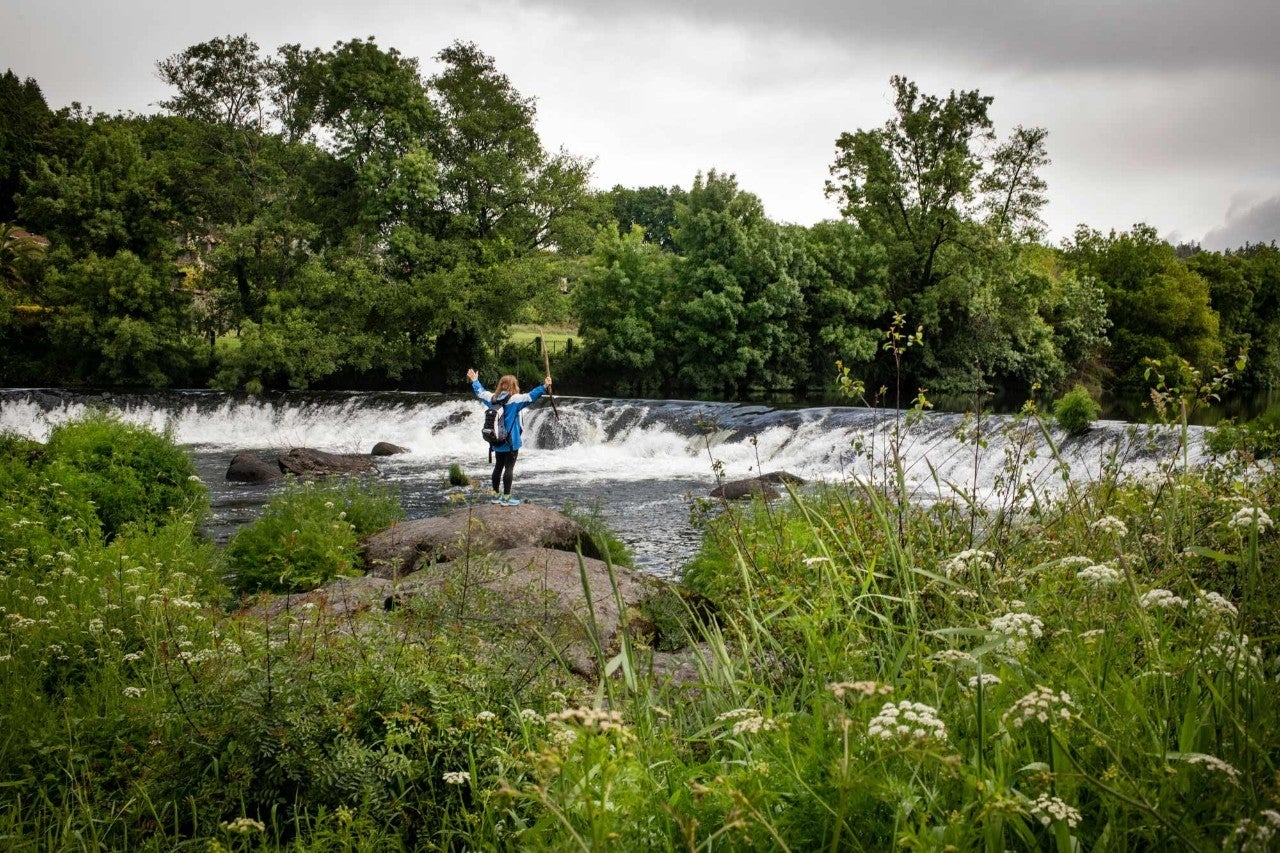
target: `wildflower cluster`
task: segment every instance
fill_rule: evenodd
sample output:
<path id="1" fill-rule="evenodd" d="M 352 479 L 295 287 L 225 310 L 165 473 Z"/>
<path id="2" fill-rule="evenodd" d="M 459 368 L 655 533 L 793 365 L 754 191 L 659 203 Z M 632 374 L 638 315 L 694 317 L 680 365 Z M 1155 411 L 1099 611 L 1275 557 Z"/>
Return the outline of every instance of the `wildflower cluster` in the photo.
<path id="1" fill-rule="evenodd" d="M 1239 770 L 1229 763 L 1213 755 L 1201 753 L 1184 753 L 1179 757 L 1188 764 L 1203 766 L 1210 770 L 1224 774 L 1233 781 L 1237 780 L 1239 776 Z"/>
<path id="2" fill-rule="evenodd" d="M 228 822 L 222 822 L 221 826 L 228 832 L 239 834 L 248 834 L 252 832 L 256 832 L 260 833 L 265 831 L 265 824 L 258 820 L 246 817 L 239 817 L 232 821 Z"/>
<path id="3" fill-rule="evenodd" d="M 1247 530 L 1256 526 L 1259 533 L 1263 532 L 1273 526 L 1273 520 L 1262 508 L 1254 506 L 1240 508 L 1226 525 L 1231 529 Z"/>
<path id="4" fill-rule="evenodd" d="M 1233 620 L 1238 616 L 1238 609 L 1232 602 L 1217 592 L 1211 592 L 1198 591 L 1196 601 L 1197 611 L 1202 616 L 1215 616 Z"/>
<path id="5" fill-rule="evenodd" d="M 1100 518 L 1092 523 L 1091 528 L 1096 532 L 1106 535 L 1111 535 L 1122 538 L 1128 535 L 1128 529 L 1124 522 L 1114 516 L 1108 515 Z"/>
<path id="6" fill-rule="evenodd" d="M 893 687 L 887 684 L 883 685 L 873 681 L 856 681 L 854 682 L 835 682 L 828 684 L 828 688 L 838 700 L 842 700 L 847 693 L 858 694 L 859 698 L 871 698 L 877 696 L 885 696 L 893 693 Z"/>
<path id="7" fill-rule="evenodd" d="M 1262 811 L 1256 820 L 1247 818 L 1238 821 L 1231 835 L 1224 839 L 1223 846 L 1224 850 L 1253 851 L 1262 851 L 1271 849 L 1271 842 L 1280 828 L 1280 811 L 1268 809 Z"/>
<path id="8" fill-rule="evenodd" d="M 745 733 L 754 734 L 759 732 L 772 730 L 777 727 L 777 721 L 770 719 L 765 719 L 757 710 L 750 708 L 739 708 L 719 714 L 716 718 L 716 723 L 732 722 L 731 732 L 736 736 Z"/>
<path id="9" fill-rule="evenodd" d="M 985 687 L 998 685 L 1003 682 L 997 675 L 989 673 L 984 673 L 970 677 L 967 682 L 967 687 L 972 690 L 980 686 Z"/>
<path id="10" fill-rule="evenodd" d="M 1212 641 L 1206 645 L 1203 651 L 1204 657 L 1226 669 L 1232 669 L 1239 665 L 1247 667 L 1260 665 L 1262 657 L 1259 648 L 1252 644 L 1248 635 L 1237 635 L 1231 631 L 1220 630 Z"/>
<path id="11" fill-rule="evenodd" d="M 1165 609 L 1178 608 L 1187 608 L 1186 600 L 1166 589 L 1156 588 L 1143 593 L 1139 598 L 1138 603 L 1143 609 L 1161 608 Z"/>
<path id="12" fill-rule="evenodd" d="M 886 702 L 868 725 L 868 734 L 872 737 L 884 740 L 899 740 L 917 742 L 937 741 L 945 744 L 947 737 L 946 725 L 938 718 L 936 709 L 922 703 L 906 701 L 896 703 Z"/>
<path id="13" fill-rule="evenodd" d="M 995 556 L 992 552 L 976 549 L 967 549 L 956 554 L 943 562 L 940 567 L 947 578 L 965 576 L 991 570 L 994 565 Z"/>
<path id="14" fill-rule="evenodd" d="M 1065 720 L 1071 720 L 1072 700 L 1067 692 L 1057 692 L 1040 684 L 1031 692 L 1018 700 L 1002 717 L 1005 722 L 1019 728 L 1032 721 L 1047 723 L 1055 716 Z"/>
<path id="15" fill-rule="evenodd" d="M 627 735 L 627 730 L 623 722 L 623 716 L 621 711 L 576 707 L 551 713 L 546 716 L 546 721 L 550 723 L 558 722 L 601 733 L 616 732 Z"/>
<path id="16" fill-rule="evenodd" d="M 1042 793 L 1031 803 L 1030 808 L 1031 815 L 1039 820 L 1043 826 L 1047 826 L 1056 821 L 1065 821 L 1069 827 L 1073 829 L 1077 827 L 1081 819 L 1081 813 L 1058 798 Z"/>
<path id="17" fill-rule="evenodd" d="M 1117 569 L 1108 564 L 1093 564 L 1079 570 L 1076 576 L 1080 581 L 1096 588 L 1102 588 L 1116 585 L 1121 580 L 1121 574 Z"/>
<path id="18" fill-rule="evenodd" d="M 1043 622 L 1036 616 L 1023 612 L 1011 612 L 993 619 L 990 626 L 992 632 L 1009 638 L 1009 647 L 1016 654 L 1025 651 L 1029 642 L 1043 636 Z"/>
<path id="19" fill-rule="evenodd" d="M 465 785 L 470 783 L 471 775 L 468 771 L 451 771 L 443 773 L 442 778 L 444 783 L 452 785 Z"/>

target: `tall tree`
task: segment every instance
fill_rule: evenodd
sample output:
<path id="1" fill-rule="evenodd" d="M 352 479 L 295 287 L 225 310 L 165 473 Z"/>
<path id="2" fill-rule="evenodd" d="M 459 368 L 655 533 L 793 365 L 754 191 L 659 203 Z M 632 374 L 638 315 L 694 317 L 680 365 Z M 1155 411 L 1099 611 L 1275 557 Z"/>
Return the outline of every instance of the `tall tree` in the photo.
<path id="1" fill-rule="evenodd" d="M 844 215 L 855 220 L 870 237 L 885 246 L 889 254 L 891 298 L 895 301 L 937 283 L 942 276 L 937 267 L 940 250 L 958 237 L 977 192 L 977 180 L 984 166 L 979 148 L 994 139 L 988 112 L 992 99 L 973 91 L 952 92 L 945 98 L 921 94 L 916 84 L 898 75 L 890 79 L 895 93 L 895 115 L 881 128 L 841 134 L 836 143 L 836 155 L 826 193 L 839 199 Z"/>
<path id="2" fill-rule="evenodd" d="M 268 65 L 260 55 L 259 46 L 245 35 L 218 37 L 189 47 L 156 63 L 159 78 L 177 89 L 176 96 L 159 101 L 162 107 L 182 116 L 228 128 L 238 128 L 248 125 L 261 129 L 265 122 L 266 78 Z"/>
<path id="3" fill-rule="evenodd" d="M 38 155 L 49 153 L 47 136 L 54 118 L 36 81 L 30 77 L 21 81 L 11 69 L 0 77 L 0 222 L 12 221 L 16 214 L 15 195 L 21 187 L 22 176 L 33 169 Z"/>
<path id="4" fill-rule="evenodd" d="M 802 353 L 801 330 L 798 320 L 803 298 L 798 284 L 790 274 L 792 245 L 783 240 L 780 229 L 766 218 L 758 197 L 739 190 L 735 177 L 711 171 L 696 178 L 686 203 L 677 207 L 677 224 L 673 234 L 680 258 L 670 314 L 671 340 L 676 357 L 675 381 L 681 387 L 710 391 L 737 391 L 750 387 L 787 387 L 794 383 Z"/>

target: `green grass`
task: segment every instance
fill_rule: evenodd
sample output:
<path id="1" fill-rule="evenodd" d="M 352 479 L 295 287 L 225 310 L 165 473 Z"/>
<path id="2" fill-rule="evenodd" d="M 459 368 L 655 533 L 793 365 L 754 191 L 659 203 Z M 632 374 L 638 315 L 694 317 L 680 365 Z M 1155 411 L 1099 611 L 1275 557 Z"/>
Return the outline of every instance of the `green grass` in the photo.
<path id="1" fill-rule="evenodd" d="M 512 325 L 510 332 L 510 342 L 519 345 L 526 345 L 532 343 L 541 334 L 545 333 L 548 350 L 551 355 L 563 350 L 571 339 L 575 345 L 579 343 L 576 326 L 558 326 Z"/>
<path id="2" fill-rule="evenodd" d="M 1002 506 L 980 506 L 971 495 L 923 505 L 898 497 L 898 471 L 794 494 L 771 505 L 725 505 L 706 522 L 705 544 L 686 579 L 712 605 L 682 616 L 683 598 L 668 599 L 647 615 L 697 643 L 686 659 L 695 684 L 683 688 L 648 674 L 648 651 L 633 642 L 603 653 L 606 679 L 575 683 L 557 669 L 533 629 L 511 631 L 481 596 L 459 611 L 424 606 L 372 612 L 361 622 L 291 613 L 275 622 L 222 608 L 221 555 L 196 535 L 190 516 L 147 527 L 127 526 L 111 542 L 76 519 L 89 509 L 72 493 L 13 467 L 33 464 L 29 445 L 8 442 L 9 483 L 18 496 L 0 562 L 0 838 L 7 849 L 927 850 L 1263 849 L 1280 796 L 1280 688 L 1275 677 L 1280 591 L 1268 575 L 1280 558 L 1273 508 L 1280 475 L 1239 455 L 1193 469 L 1174 461 L 1141 483 L 1113 464 L 1097 482 L 1053 494 L 1011 489 Z M 1048 430 L 1032 418 L 1009 422 L 1009 441 L 1023 428 Z M 1017 461 L 1000 476 L 1018 483 Z"/>

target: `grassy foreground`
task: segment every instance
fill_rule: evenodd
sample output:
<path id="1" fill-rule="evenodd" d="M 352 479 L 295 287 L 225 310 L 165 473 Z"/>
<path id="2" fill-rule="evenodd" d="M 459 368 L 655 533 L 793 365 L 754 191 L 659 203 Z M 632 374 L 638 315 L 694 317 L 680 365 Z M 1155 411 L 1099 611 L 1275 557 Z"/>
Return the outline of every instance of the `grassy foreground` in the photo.
<path id="1" fill-rule="evenodd" d="M 0 710 L 0 847 L 9 850 L 481 850 L 1274 849 L 1280 824 L 1280 688 L 1276 676 L 1277 535 L 1270 518 L 1280 476 L 1238 456 L 1192 470 L 1175 458 L 1161 473 L 1137 482 L 1113 465 L 1099 482 L 1040 495 L 1015 486 L 1001 506 L 983 507 L 965 498 L 922 505 L 901 497 L 891 465 L 876 482 L 833 485 L 765 506 L 719 508 L 686 583 L 715 604 L 715 618 L 690 624 L 698 683 L 674 688 L 648 676 L 643 647 L 602 650 L 606 680 L 588 685 L 563 677 L 533 635 L 494 634 L 480 601 L 469 609 L 401 610 L 373 616 L 358 630 L 340 618 L 269 621 L 240 610 L 226 556 L 196 536 L 203 491 L 167 441 L 100 418 L 59 429 L 45 449 L 8 437 L 0 448 Z M 315 493 L 291 494 L 235 552 L 239 567 L 291 551 L 290 536 L 306 535 L 306 569 L 275 569 L 282 587 L 350 571 L 351 517 L 388 514 L 385 494 Z"/>

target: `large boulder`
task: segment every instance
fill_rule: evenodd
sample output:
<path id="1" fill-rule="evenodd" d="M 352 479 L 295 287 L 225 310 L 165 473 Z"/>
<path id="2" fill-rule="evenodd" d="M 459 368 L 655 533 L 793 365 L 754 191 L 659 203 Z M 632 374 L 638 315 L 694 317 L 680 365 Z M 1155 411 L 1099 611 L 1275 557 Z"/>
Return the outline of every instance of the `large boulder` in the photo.
<path id="1" fill-rule="evenodd" d="M 576 521 L 544 507 L 526 503 L 513 507 L 483 504 L 457 510 L 445 516 L 402 522 L 369 535 L 362 540 L 361 545 L 366 571 L 375 576 L 386 578 L 402 577 L 432 563 L 450 561 L 465 556 L 523 547 L 545 548 L 573 552 L 580 548 L 585 557 L 600 558 L 594 542 Z"/>
<path id="2" fill-rule="evenodd" d="M 319 613 L 337 616 L 348 616 L 371 610 L 380 611 L 385 609 L 393 590 L 393 584 L 387 580 L 370 576 L 339 578 L 311 592 L 271 596 L 245 610 L 245 615 L 260 617 L 276 617 L 286 613 L 302 616 Z"/>
<path id="3" fill-rule="evenodd" d="M 409 448 L 397 445 L 389 442 L 379 441 L 373 447 L 371 451 L 371 455 L 376 456 L 388 456 L 406 453 L 410 452 Z"/>
<path id="4" fill-rule="evenodd" d="M 799 485 L 805 482 L 802 478 L 787 472 L 770 472 L 756 477 L 728 482 L 716 487 L 709 493 L 709 497 L 730 500 L 748 499 L 758 495 L 770 500 L 780 497 L 781 490 L 777 487 L 784 484 Z"/>
<path id="5" fill-rule="evenodd" d="M 285 476 L 277 464 L 271 464 L 250 453 L 242 452 L 235 455 L 231 461 L 225 476 L 226 481 L 252 483 L 263 483 L 273 481 Z"/>
<path id="6" fill-rule="evenodd" d="M 664 585 L 657 579 L 617 566 L 611 568 L 600 560 L 584 557 L 566 551 L 539 547 L 518 547 L 463 561 L 440 563 L 400 581 L 391 599 L 399 606 L 420 607 L 453 614 L 465 613 L 478 619 L 503 621 L 526 638 L 533 625 L 571 671 L 592 678 L 598 673 L 597 647 L 607 657 L 618 651 L 624 615 L 639 609 L 643 601 Z"/>
<path id="7" fill-rule="evenodd" d="M 361 474 L 374 470 L 374 465 L 367 456 L 355 454 L 335 454 L 309 448 L 294 448 L 278 459 L 279 469 L 285 473 L 301 476 L 313 476 L 343 474 Z"/>

